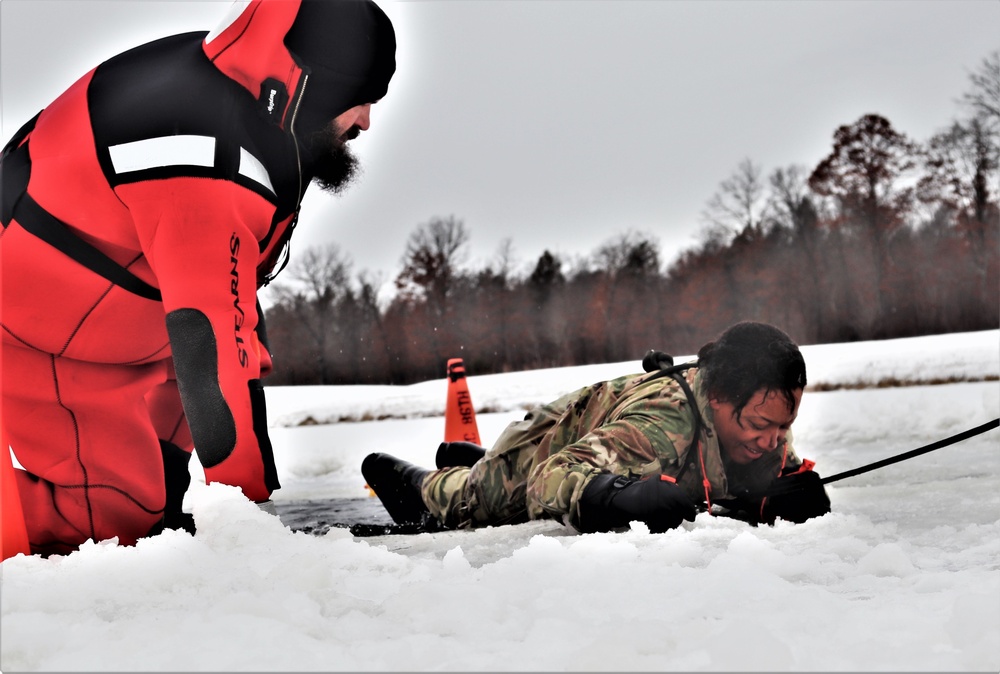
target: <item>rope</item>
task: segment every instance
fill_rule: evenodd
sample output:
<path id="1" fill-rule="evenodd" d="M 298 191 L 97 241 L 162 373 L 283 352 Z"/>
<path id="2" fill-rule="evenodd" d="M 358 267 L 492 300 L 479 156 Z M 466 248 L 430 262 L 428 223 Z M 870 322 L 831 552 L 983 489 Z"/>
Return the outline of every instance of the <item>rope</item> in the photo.
<path id="1" fill-rule="evenodd" d="M 981 425 L 924 446 L 869 464 L 821 479 L 821 484 L 826 484 L 861 474 L 921 455 L 939 449 L 949 446 L 996 428 L 1000 425 L 1000 417 Z"/>

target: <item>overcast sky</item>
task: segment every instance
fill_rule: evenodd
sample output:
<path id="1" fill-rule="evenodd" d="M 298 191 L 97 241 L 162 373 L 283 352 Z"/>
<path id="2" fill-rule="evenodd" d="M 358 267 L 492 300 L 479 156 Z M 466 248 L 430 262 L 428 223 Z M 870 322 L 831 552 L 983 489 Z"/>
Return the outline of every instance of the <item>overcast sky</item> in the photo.
<path id="1" fill-rule="evenodd" d="M 769 172 L 796 163 L 811 169 L 831 150 L 834 129 L 870 112 L 885 115 L 898 130 L 922 142 L 963 113 L 956 101 L 968 87 L 968 76 L 992 50 L 1000 49 L 1000 3 L 996 0 L 738 0 L 380 0 L 398 33 L 397 70 L 386 98 L 373 109 L 371 130 L 353 143 L 365 166 L 363 179 L 340 199 L 310 189 L 292 250 L 335 241 L 354 259 L 356 269 L 396 276 L 409 233 L 436 216 L 463 219 L 472 236 L 468 262 L 479 267 L 494 258 L 503 239 L 511 239 L 515 258 L 527 269 L 546 248 L 568 258 L 588 254 L 613 237 L 630 230 L 656 237 L 666 262 L 698 240 L 705 204 L 745 157 Z M 0 0 L 0 99 L 3 140 L 87 70 L 121 50 L 171 33 L 212 29 L 227 12 L 230 0 Z"/>

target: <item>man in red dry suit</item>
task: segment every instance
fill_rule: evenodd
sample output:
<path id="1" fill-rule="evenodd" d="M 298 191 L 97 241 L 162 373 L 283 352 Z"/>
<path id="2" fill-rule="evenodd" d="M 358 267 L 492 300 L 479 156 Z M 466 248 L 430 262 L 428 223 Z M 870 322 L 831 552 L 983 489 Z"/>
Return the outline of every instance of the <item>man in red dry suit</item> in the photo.
<path id="1" fill-rule="evenodd" d="M 279 271 L 304 193 L 311 181 L 334 193 L 349 182 L 357 162 L 345 144 L 370 126 L 370 106 L 384 97 L 395 68 L 395 34 L 389 18 L 370 0 L 256 0 L 238 3 L 218 30 L 170 36 L 121 53 L 92 69 L 15 134 L 0 158 L 0 203 L 2 271 L 2 421 L 11 447 L 22 468 L 16 474 L 31 551 L 46 554 L 70 552 L 85 541 L 117 537 L 123 545 L 167 527 L 194 528 L 181 509 L 191 451 L 196 450 L 207 480 L 235 486 L 266 509 L 279 485 L 265 421 L 264 395 L 260 379 L 271 367 L 256 291 Z"/>

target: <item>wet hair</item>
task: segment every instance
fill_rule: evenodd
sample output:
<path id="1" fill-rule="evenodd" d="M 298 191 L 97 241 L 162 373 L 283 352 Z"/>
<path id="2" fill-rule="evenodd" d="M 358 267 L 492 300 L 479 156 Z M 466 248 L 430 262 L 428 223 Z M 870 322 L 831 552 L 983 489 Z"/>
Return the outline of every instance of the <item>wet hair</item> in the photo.
<path id="1" fill-rule="evenodd" d="M 784 395 L 790 410 L 794 407 L 794 392 L 805 387 L 807 382 L 805 363 L 798 346 L 782 330 L 767 324 L 747 321 L 733 325 L 723 332 L 716 341 L 705 344 L 698 352 L 699 365 L 704 389 L 709 396 L 734 405 L 737 420 L 750 399 L 761 389 L 767 394 L 775 390 Z"/>

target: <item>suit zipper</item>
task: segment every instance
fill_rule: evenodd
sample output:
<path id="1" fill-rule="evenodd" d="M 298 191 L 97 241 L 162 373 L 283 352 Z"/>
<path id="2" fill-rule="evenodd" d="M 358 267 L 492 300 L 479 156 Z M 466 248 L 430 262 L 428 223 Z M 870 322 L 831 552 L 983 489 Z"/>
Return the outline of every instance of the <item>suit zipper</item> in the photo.
<path id="1" fill-rule="evenodd" d="M 299 145 L 296 135 L 296 131 L 295 124 L 297 119 L 297 115 L 308 84 L 309 74 L 304 72 L 303 75 L 303 80 L 292 112 L 292 116 L 289 127 L 295 149 L 298 172 L 298 188 L 295 212 L 297 216 L 301 202 L 303 190 L 303 175 L 301 157 Z"/>
<path id="2" fill-rule="evenodd" d="M 272 270 L 266 274 L 262 280 L 263 285 L 267 286 L 288 264 L 290 256 L 290 237 L 297 223 L 303 192 L 303 173 L 300 148 L 296 135 L 295 122 L 308 82 L 309 74 L 303 71 L 303 79 L 296 98 L 289 126 L 289 131 L 295 151 L 298 176 L 298 188 L 296 198 L 296 205 L 290 222 L 283 236 L 285 240 L 278 254 L 279 258 Z"/>

